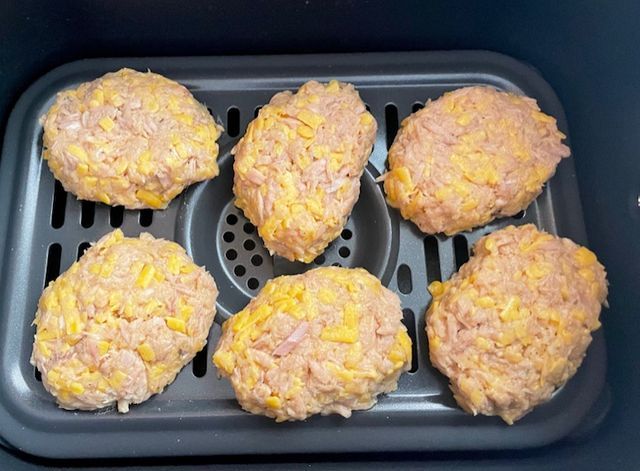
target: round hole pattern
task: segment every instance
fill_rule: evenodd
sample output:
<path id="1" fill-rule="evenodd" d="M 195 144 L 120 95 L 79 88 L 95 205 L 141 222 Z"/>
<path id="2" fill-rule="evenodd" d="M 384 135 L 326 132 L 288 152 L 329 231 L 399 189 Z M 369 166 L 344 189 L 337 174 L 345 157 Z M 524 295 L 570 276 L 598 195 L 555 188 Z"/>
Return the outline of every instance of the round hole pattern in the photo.
<path id="1" fill-rule="evenodd" d="M 253 278 L 249 278 L 247 282 L 247 287 L 252 290 L 256 290 L 259 286 L 259 281 L 255 278 L 251 277 Z"/>
<path id="2" fill-rule="evenodd" d="M 244 241 L 243 246 L 245 250 L 250 251 L 254 250 L 256 246 L 256 244 L 253 240 L 249 239 L 248 239 Z"/>
<path id="3" fill-rule="evenodd" d="M 244 276 L 246 272 L 246 268 L 242 265 L 237 265 L 234 269 L 234 274 L 239 277 L 240 277 Z"/>
<path id="4" fill-rule="evenodd" d="M 246 234 L 250 234 L 254 233 L 255 229 L 255 226 L 252 224 L 248 222 L 243 225 L 243 230 Z"/>
<path id="5" fill-rule="evenodd" d="M 226 222 L 230 225 L 235 225 L 238 221 L 238 217 L 234 214 L 229 214 L 226 218 Z"/>
<path id="6" fill-rule="evenodd" d="M 340 257 L 345 258 L 349 257 L 351 253 L 350 249 L 347 247 L 344 246 L 339 248 L 338 252 L 340 256 Z"/>
<path id="7" fill-rule="evenodd" d="M 223 240 L 228 243 L 230 243 L 234 241 L 235 237 L 235 235 L 231 232 L 225 232 L 223 235 Z"/>
<path id="8" fill-rule="evenodd" d="M 350 229 L 344 229 L 341 234 L 341 238 L 345 240 L 349 240 L 352 238 L 353 234 Z"/>
<path id="9" fill-rule="evenodd" d="M 232 261 L 236 259 L 238 255 L 236 251 L 233 249 L 228 249 L 230 250 L 226 251 L 225 255 L 227 259 Z"/>
<path id="10" fill-rule="evenodd" d="M 314 261 L 315 264 L 317 265 L 321 265 L 325 263 L 326 259 L 324 255 L 319 255 Z"/>
<path id="11" fill-rule="evenodd" d="M 252 265 L 257 267 L 262 265 L 263 261 L 263 257 L 257 254 L 251 257 L 251 263 Z"/>

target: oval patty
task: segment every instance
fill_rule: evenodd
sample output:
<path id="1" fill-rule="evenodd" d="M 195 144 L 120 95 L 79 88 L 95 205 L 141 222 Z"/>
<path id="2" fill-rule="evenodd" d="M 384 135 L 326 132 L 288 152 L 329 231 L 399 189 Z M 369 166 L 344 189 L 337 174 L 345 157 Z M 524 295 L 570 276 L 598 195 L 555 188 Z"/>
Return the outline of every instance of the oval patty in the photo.
<path id="1" fill-rule="evenodd" d="M 234 185 L 235 203 L 256 227 L 268 250 L 290 260 L 309 262 L 322 252 L 340 233 L 359 195 L 360 179 L 374 143 L 377 125 L 352 85 L 333 81 L 325 85 L 311 80 L 305 84 L 294 94 L 288 91 L 278 93 L 260 111 L 258 117 L 249 124 L 246 133 L 232 151 L 235 155 L 234 170 Z"/>

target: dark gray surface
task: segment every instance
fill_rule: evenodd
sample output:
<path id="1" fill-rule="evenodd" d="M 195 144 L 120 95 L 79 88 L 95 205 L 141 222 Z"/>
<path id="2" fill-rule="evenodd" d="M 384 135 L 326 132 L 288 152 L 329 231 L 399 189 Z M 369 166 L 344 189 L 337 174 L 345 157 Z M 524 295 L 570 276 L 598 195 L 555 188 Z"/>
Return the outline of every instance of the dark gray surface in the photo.
<path id="1" fill-rule="evenodd" d="M 380 188 L 372 181 L 385 167 L 387 126 L 397 127 L 395 120 L 385 121 L 385 107 L 393 103 L 401 121 L 417 102 L 440 96 L 444 91 L 471 84 L 486 84 L 536 97 L 544 111 L 558 117 L 560 130 L 567 131 L 564 113 L 554 93 L 533 69 L 501 55 L 478 52 L 423 53 L 281 57 L 112 59 L 83 61 L 69 64 L 46 75 L 26 92 L 10 118 L 0 170 L 0 227 L 7 230 L 6 237 L 0 233 L 2 278 L 0 284 L 0 370 L 6 379 L 0 385 L 0 432 L 8 442 L 29 453 L 52 457 L 115 457 L 266 453 L 506 449 L 540 446 L 579 432 L 578 423 L 608 409 L 607 395 L 597 410 L 592 407 L 603 388 L 605 372 L 604 340 L 599 332 L 579 373 L 550 401 L 510 428 L 496 418 L 472 417 L 457 409 L 443 378 L 428 364 L 423 314 L 430 298 L 426 292 L 427 277 L 447 279 L 455 270 L 454 238 L 437 237 L 441 273 L 428 272 L 423 235 L 412 225 L 398 219 L 384 204 Z M 112 229 L 107 206 L 96 206 L 94 224 L 85 228 L 80 223 L 81 205 L 72 195 L 67 197 L 64 224 L 57 229 L 50 226 L 54 179 L 41 159 L 39 116 L 49 107 L 57 91 L 124 66 L 153 70 L 185 84 L 224 121 L 231 106 L 239 108 L 241 134 L 257 108 L 278 90 L 296 87 L 310 78 L 324 80 L 335 78 L 355 83 L 379 123 L 379 130 L 369 169 L 363 178 L 363 192 L 349 227 L 357 247 L 347 238 L 334 241 L 334 246 L 353 249 L 353 256 L 340 257 L 330 250 L 323 265 L 339 260 L 346 266 L 365 265 L 398 292 L 398 265 L 408 274 L 400 295 L 408 323 L 414 323 L 418 370 L 401 378 L 399 390 L 381 399 L 377 407 L 346 420 L 338 417 L 314 417 L 303 423 L 276 424 L 269 420 L 244 413 L 236 406 L 229 383 L 217 380 L 212 366 L 201 377 L 188 365 L 167 390 L 123 416 L 107 410 L 96 413 L 61 411 L 41 386 L 28 362 L 33 331 L 30 325 L 43 284 L 48 248 L 56 242 L 62 246 L 61 271 L 75 261 L 80 244 L 95 240 Z M 239 229 L 246 221 L 236 212 L 237 222 L 229 224 L 231 167 L 228 153 L 221 157 L 222 176 L 186 191 L 163 212 L 154 212 L 152 225 L 141 228 L 138 211 L 125 211 L 122 228 L 127 236 L 145 231 L 182 242 L 197 262 L 211 270 L 220 288 L 218 321 L 244 305 L 255 290 L 246 285 L 254 269 L 258 283 L 273 275 L 274 270 L 295 271 L 303 267 L 271 264 L 256 237 L 249 237 L 256 247 L 246 250 L 241 246 L 249 235 Z M 457 239 L 468 247 L 481 235 L 510 223 L 534 222 L 540 227 L 584 243 L 585 237 L 572 158 L 563 160 L 553 180 L 523 218 L 500 220 Z M 204 363 L 208 363 L 220 329 L 214 325 Z M 232 245 L 237 252 L 249 252 L 229 263 L 226 253 Z M 258 268 L 246 262 L 250 255 L 260 254 L 264 261 Z M 228 149 L 234 141 L 226 135 L 221 140 L 222 148 Z M 233 274 L 239 263 L 244 263 L 246 274 Z M 224 242 L 224 233 L 236 234 L 233 242 Z"/>

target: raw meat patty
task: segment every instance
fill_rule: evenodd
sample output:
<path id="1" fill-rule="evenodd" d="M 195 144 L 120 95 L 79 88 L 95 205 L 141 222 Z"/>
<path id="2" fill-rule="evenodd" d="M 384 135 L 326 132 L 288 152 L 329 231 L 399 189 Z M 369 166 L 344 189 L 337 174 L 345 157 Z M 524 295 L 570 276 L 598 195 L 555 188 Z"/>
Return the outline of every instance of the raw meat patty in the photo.
<path id="1" fill-rule="evenodd" d="M 425 316 L 431 362 L 444 374 L 449 377 L 455 398 L 463 409 L 473 414 L 498 415 L 506 422 L 511 424 L 551 397 L 552 393 L 572 377 L 580 365 L 592 338 L 590 333 L 600 327 L 599 314 L 608 292 L 605 271 L 592 252 L 568 239 L 556 237 L 537 230 L 532 224 L 520 227 L 510 226 L 480 239 L 475 246 L 475 254 L 448 282 L 433 282 L 429 288 L 434 298 Z"/>
<path id="2" fill-rule="evenodd" d="M 249 124 L 246 133 L 232 151 L 235 155 L 234 170 L 234 185 L 235 203 L 257 228 L 268 250 L 292 261 L 312 262 L 340 233 L 359 195 L 360 180 L 374 143 L 377 125 L 372 115 L 368 112 L 353 85 L 332 81 L 325 85 L 311 80 L 305 84 L 294 94 L 288 91 L 278 93 L 261 109 L 257 118 Z"/>
<path id="3" fill-rule="evenodd" d="M 141 403 L 173 381 L 178 372 L 204 347 L 214 318 L 217 289 L 213 279 L 204 269 L 195 265 L 178 244 L 143 233 L 139 238 L 125 238 L 119 229 L 102 238 L 62 275 L 45 289 L 40 299 L 34 323 L 37 327 L 31 361 L 41 373 L 44 387 L 54 396 L 61 408 L 91 410 L 117 404 L 119 412 L 127 412 L 130 404 Z"/>
<path id="4" fill-rule="evenodd" d="M 202 104 L 198 103 L 185 87 L 158 74 L 123 69 L 58 94 L 55 103 L 41 120 L 44 127 L 44 156 L 55 177 L 63 184 L 64 188 L 84 200 L 98 201 L 111 205 L 122 205 L 130 209 L 150 208 L 157 209 L 165 208 L 171 200 L 190 184 L 215 177 L 219 172 L 216 160 L 218 153 L 217 139 L 222 131 Z"/>
<path id="5" fill-rule="evenodd" d="M 329 267 L 311 270 L 301 275 L 279 277 L 268 282 L 255 299 L 243 310 L 224 323 L 222 336 L 212 359 L 221 374 L 229 378 L 242 408 L 254 414 L 262 414 L 280 421 L 301 420 L 318 413 L 325 415 L 336 413 L 348 418 L 353 410 L 368 409 L 374 405 L 379 394 L 395 390 L 400 374 L 409 369 L 411 361 L 411 341 L 403 324 L 399 298 L 365 270 Z"/>
<path id="6" fill-rule="evenodd" d="M 488 87 L 475 86 L 456 90 L 446 94 L 405 119 L 389 151 L 389 171 L 386 175 L 384 185 L 389 205 L 400 209 L 402 216 L 412 221 L 426 234 L 443 233 L 450 235 L 485 224 L 497 217 L 514 215 L 526 207 L 541 193 L 543 185 L 553 175 L 560 160 L 570 154 L 569 148 L 561 142 L 565 136 L 557 128 L 555 119 L 541 112 L 534 99 L 498 91 Z"/>

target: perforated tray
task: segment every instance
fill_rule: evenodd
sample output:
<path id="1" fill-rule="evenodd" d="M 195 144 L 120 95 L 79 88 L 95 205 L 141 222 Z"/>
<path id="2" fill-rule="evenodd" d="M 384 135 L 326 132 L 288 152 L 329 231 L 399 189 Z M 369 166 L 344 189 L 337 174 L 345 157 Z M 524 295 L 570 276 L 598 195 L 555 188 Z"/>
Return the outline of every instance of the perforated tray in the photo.
<path id="1" fill-rule="evenodd" d="M 533 222 L 543 229 L 586 243 L 572 159 L 564 159 L 551 183 L 525 213 L 452 238 L 425 236 L 387 207 L 375 177 L 384 170 L 386 152 L 401 120 L 427 100 L 462 85 L 485 84 L 535 97 L 544 111 L 557 117 L 561 131 L 568 133 L 564 113 L 552 90 L 533 69 L 507 57 L 483 52 L 254 57 L 106 59 L 75 62 L 56 69 L 36 82 L 21 98 L 10 118 L 3 150 L 0 177 L 0 435 L 13 446 L 33 454 L 54 457 L 116 457 L 215 454 L 499 449 L 532 447 L 552 442 L 580 429 L 582 421 L 594 415 L 593 406 L 604 386 L 605 358 L 603 337 L 598 331 L 580 371 L 553 399 L 510 428 L 496 418 L 469 416 L 457 408 L 445 380 L 428 362 L 423 313 L 431 298 L 425 288 L 429 281 L 448 278 L 468 257 L 469 248 L 481 235 L 509 224 Z M 295 88 L 310 78 L 326 81 L 333 78 L 354 83 L 380 125 L 375 147 L 363 179 L 361 196 L 343 233 L 311 266 L 334 264 L 366 267 L 400 296 L 414 347 L 412 370 L 401 378 L 398 390 L 381 399 L 373 409 L 355 413 L 349 420 L 337 416 L 313 417 L 305 422 L 280 424 L 241 411 L 226 380 L 218 380 L 210 358 L 220 332 L 219 323 L 245 305 L 269 277 L 300 271 L 307 267 L 269 257 L 254 229 L 232 204 L 232 157 L 227 153 L 257 111 L 276 91 Z M 121 415 L 110 409 L 94 413 L 61 411 L 44 390 L 29 361 L 34 330 L 31 324 L 43 286 L 71 265 L 89 244 L 117 226 L 131 237 L 144 231 L 182 243 L 198 264 L 204 264 L 214 276 L 220 290 L 218 314 L 206 348 L 163 393 Z M 220 177 L 194 186 L 175 200 L 166 211 L 129 211 L 78 201 L 60 188 L 42 159 L 42 129 L 37 119 L 49 108 L 57 92 L 124 66 L 161 73 L 186 85 L 199 100 L 207 104 L 228 132 L 221 137 Z"/>

